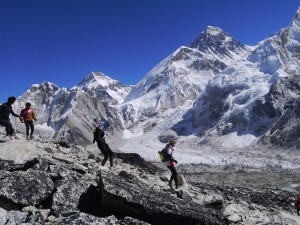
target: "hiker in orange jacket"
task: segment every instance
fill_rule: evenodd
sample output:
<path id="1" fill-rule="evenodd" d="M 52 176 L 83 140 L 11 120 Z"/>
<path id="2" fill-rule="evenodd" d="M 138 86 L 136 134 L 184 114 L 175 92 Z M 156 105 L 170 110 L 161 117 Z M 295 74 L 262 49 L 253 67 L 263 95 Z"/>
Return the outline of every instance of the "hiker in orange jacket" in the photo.
<path id="1" fill-rule="evenodd" d="M 34 126 L 33 120 L 37 121 L 35 114 L 32 108 L 31 107 L 31 103 L 27 102 L 29 103 L 26 103 L 26 108 L 21 111 L 20 116 L 22 120 L 25 124 L 26 128 L 26 139 L 29 139 L 29 128 L 30 130 L 30 139 L 32 139 L 33 138 Z"/>

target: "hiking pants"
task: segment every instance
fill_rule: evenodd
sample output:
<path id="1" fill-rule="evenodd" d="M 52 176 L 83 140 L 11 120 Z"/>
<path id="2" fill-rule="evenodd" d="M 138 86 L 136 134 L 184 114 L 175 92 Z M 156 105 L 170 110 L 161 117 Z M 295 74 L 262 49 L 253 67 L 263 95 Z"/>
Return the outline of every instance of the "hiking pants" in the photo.
<path id="1" fill-rule="evenodd" d="M 172 173 L 169 183 L 171 184 L 174 179 L 175 185 L 177 187 L 178 187 L 178 183 L 177 174 L 176 168 L 173 166 L 167 166 L 171 172 Z"/>
<path id="2" fill-rule="evenodd" d="M 6 135 L 12 135 L 14 131 L 13 127 L 12 126 L 12 125 L 9 120 L 0 120 L 0 125 L 5 126 L 6 131 Z"/>
<path id="3" fill-rule="evenodd" d="M 31 132 L 30 133 L 31 137 L 33 134 L 34 130 L 34 126 L 33 121 L 25 121 L 26 131 L 26 137 L 30 136 L 29 135 L 29 128 Z"/>
<path id="4" fill-rule="evenodd" d="M 108 159 L 109 158 L 111 168 L 113 165 L 113 153 L 111 149 L 109 148 L 108 144 L 103 141 L 97 141 L 97 145 L 100 150 L 104 156 L 104 158 L 101 164 L 102 164 L 103 167 Z"/>

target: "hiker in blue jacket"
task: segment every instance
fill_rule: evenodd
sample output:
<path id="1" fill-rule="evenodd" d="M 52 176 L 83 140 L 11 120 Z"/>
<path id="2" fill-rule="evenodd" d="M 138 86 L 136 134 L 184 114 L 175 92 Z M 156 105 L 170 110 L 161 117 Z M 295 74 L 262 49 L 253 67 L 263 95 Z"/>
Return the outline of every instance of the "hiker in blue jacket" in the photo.
<path id="1" fill-rule="evenodd" d="M 0 108 L 0 125 L 5 126 L 6 131 L 6 135 L 8 136 L 12 136 L 14 132 L 14 129 L 10 121 L 10 114 L 11 114 L 15 117 L 21 118 L 20 117 L 20 116 L 15 113 L 14 112 L 12 108 L 12 103 L 13 105 L 16 99 L 16 98 L 12 96 L 8 98 L 7 102 L 1 105 Z"/>

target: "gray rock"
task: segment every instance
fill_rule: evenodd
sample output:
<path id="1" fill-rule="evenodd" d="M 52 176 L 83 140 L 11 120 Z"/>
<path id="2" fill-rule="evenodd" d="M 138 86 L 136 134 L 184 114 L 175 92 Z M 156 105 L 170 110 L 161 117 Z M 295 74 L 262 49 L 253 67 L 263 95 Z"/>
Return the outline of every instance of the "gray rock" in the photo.
<path id="1" fill-rule="evenodd" d="M 77 213 L 77 214 L 69 216 L 64 218 L 62 217 L 55 220 L 50 223 L 53 225 L 118 225 L 119 223 L 116 217 L 115 216 L 111 216 L 102 218 L 100 218 L 90 215 L 83 213 Z"/>
<path id="2" fill-rule="evenodd" d="M 103 182 L 101 191 L 102 197 L 102 203 L 106 208 L 115 209 L 122 209 L 123 214 L 145 221 L 155 224 L 227 224 L 225 218 L 220 214 L 193 202 L 183 201 L 176 197 L 164 192 L 160 192 L 156 191 L 148 185 L 144 184 L 140 182 L 123 177 L 116 176 L 107 172 L 103 171 L 101 177 Z"/>
<path id="3" fill-rule="evenodd" d="M 27 171 L 16 171 L 6 175 L 5 177 L 1 178 L 0 185 L 0 196 L 4 197 L 18 204 L 27 205 L 35 205 L 47 198 L 50 195 L 54 188 L 54 184 L 48 174 L 41 171 L 29 170 Z"/>
<path id="4" fill-rule="evenodd" d="M 119 220 L 120 225 L 150 225 L 150 224 L 136 219 L 129 217 L 124 217 L 123 219 Z"/>
<path id="5" fill-rule="evenodd" d="M 56 192 L 53 194 L 52 205 L 52 209 L 55 215 L 62 215 L 64 216 L 72 214 L 79 212 L 79 211 L 78 207 L 81 195 L 87 191 L 91 185 L 97 186 L 95 185 L 97 185 L 96 181 L 88 177 L 83 176 L 74 172 L 70 172 L 69 171 L 68 176 L 64 177 L 61 181 L 59 181 Z"/>

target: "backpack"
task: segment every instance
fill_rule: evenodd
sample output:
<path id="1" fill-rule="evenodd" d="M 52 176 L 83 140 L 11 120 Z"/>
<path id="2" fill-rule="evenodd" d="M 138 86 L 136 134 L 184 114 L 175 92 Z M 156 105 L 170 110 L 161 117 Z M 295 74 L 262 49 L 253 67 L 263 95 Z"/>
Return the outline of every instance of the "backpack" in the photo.
<path id="1" fill-rule="evenodd" d="M 103 130 L 98 127 L 96 127 L 95 131 L 94 129 L 95 137 L 96 142 L 97 141 L 101 141 L 103 138 L 105 134 L 104 130 Z"/>
<path id="2" fill-rule="evenodd" d="M 168 161 L 167 151 L 168 147 L 168 145 L 160 151 L 158 151 L 158 153 L 162 162 L 164 162 Z"/>

